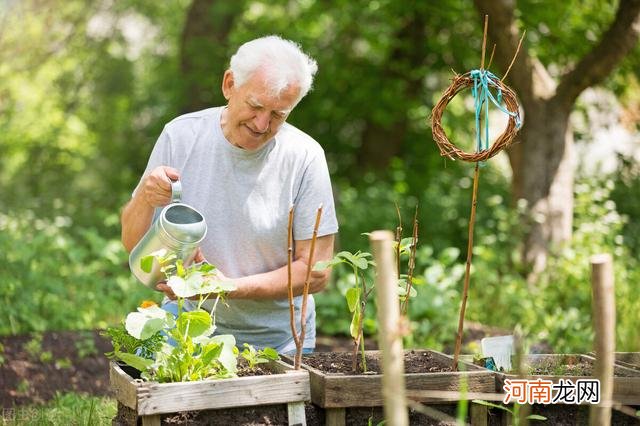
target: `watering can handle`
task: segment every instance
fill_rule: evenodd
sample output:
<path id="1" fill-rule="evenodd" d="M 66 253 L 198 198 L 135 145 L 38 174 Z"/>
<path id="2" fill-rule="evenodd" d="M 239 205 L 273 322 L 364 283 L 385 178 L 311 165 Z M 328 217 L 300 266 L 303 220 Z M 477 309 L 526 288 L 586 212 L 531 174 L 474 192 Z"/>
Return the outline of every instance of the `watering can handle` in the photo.
<path id="1" fill-rule="evenodd" d="M 176 180 L 171 182 L 171 203 L 174 203 L 182 201 L 181 200 L 182 193 L 182 189 L 180 180 Z"/>

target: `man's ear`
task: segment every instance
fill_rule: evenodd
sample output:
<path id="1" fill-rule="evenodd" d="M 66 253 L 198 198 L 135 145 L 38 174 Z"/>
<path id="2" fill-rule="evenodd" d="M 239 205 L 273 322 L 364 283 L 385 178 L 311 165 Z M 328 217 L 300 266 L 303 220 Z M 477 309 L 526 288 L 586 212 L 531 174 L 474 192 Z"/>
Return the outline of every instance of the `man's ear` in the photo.
<path id="1" fill-rule="evenodd" d="M 222 93 L 226 100 L 229 100 L 233 91 L 234 87 L 234 81 L 233 74 L 231 70 L 226 70 L 223 77 L 222 86 Z"/>

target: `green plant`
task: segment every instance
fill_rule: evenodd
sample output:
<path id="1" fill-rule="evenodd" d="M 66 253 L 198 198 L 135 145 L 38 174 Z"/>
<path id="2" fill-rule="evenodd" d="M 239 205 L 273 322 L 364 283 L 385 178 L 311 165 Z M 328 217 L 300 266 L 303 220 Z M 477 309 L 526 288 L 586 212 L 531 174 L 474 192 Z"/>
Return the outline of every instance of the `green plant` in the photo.
<path id="1" fill-rule="evenodd" d="M 334 256 L 332 260 L 317 262 L 314 266 L 314 270 L 323 270 L 343 263 L 349 265 L 352 269 L 353 285 L 345 292 L 345 297 L 349 311 L 352 316 L 349 330 L 354 343 L 352 370 L 357 372 L 357 353 L 359 346 L 361 349 L 361 358 L 363 371 L 367 371 L 364 347 L 363 326 L 364 314 L 367 303 L 367 299 L 374 287 L 373 284 L 368 285 L 364 275 L 369 266 L 375 266 L 375 262 L 369 258 L 373 257 L 370 253 L 357 251 L 356 253 L 352 253 L 345 251 L 341 251 Z"/>
<path id="2" fill-rule="evenodd" d="M 207 379 L 236 377 L 237 368 L 237 358 L 239 354 L 233 335 L 223 335 L 211 336 L 215 330 L 215 309 L 226 293 L 235 288 L 232 284 L 220 281 L 216 275 L 216 267 L 206 263 L 185 266 L 175 254 L 162 250 L 144 257 L 141 261 L 142 270 L 149 271 L 156 260 L 167 279 L 167 284 L 177 297 L 178 309 L 177 318 L 154 303 L 147 303 L 127 315 L 124 325 L 127 335 L 119 328 L 109 330 L 114 346 L 112 356 L 139 370 L 143 379 L 161 382 L 193 381 Z M 263 357 L 273 356 L 272 349 L 265 349 L 253 356 L 252 361 L 260 362 Z M 202 308 L 203 302 L 213 296 L 216 300 L 210 313 Z M 182 309 L 187 298 L 197 301 L 195 309 L 188 311 Z"/>
<path id="3" fill-rule="evenodd" d="M 246 343 L 243 344 L 245 348 L 240 354 L 247 362 L 250 369 L 254 369 L 257 365 L 262 363 L 266 363 L 272 360 L 277 360 L 280 358 L 277 352 L 272 348 L 268 347 L 260 350 L 256 350 L 253 346 Z"/>
<path id="4" fill-rule="evenodd" d="M 44 363 L 50 362 L 53 358 L 51 351 L 44 351 L 42 347 L 42 343 L 43 335 L 40 333 L 34 333 L 31 338 L 24 346 L 24 348 L 27 353 L 32 359 L 37 360 Z"/>
<path id="5" fill-rule="evenodd" d="M 85 332 L 79 332 L 79 337 L 74 343 L 77 353 L 80 358 L 84 358 L 95 355 L 98 353 L 94 338 L 92 332 Z"/>
<path id="6" fill-rule="evenodd" d="M 115 399 L 106 397 L 97 397 L 85 394 L 67 393 L 56 393 L 55 398 L 44 405 L 35 405 L 17 406 L 11 409 L 4 409 L 0 414 L 0 424 L 33 426 L 48 425 L 97 425 L 110 424 L 117 411 L 117 403 Z"/>

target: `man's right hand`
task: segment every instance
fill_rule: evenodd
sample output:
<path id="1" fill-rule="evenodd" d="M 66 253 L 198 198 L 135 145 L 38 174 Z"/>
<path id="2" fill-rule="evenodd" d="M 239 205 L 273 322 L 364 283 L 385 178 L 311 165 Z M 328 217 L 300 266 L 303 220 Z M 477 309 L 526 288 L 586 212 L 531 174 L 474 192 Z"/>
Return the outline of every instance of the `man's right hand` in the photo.
<path id="1" fill-rule="evenodd" d="M 152 170 L 150 174 L 146 176 L 140 190 L 140 194 L 145 202 L 152 207 L 160 207 L 169 204 L 171 201 L 171 182 L 179 179 L 180 177 L 179 172 L 174 168 L 167 166 L 159 166 Z"/>

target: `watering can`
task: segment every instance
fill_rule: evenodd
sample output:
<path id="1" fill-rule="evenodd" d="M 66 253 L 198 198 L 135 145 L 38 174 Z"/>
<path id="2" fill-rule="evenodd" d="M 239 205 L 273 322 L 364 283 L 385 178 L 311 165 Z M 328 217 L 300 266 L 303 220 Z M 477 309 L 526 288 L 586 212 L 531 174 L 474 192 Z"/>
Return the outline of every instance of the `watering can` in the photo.
<path id="1" fill-rule="evenodd" d="M 172 181 L 171 186 L 172 192 L 170 204 L 164 207 L 157 218 L 131 252 L 129 258 L 129 265 L 134 276 L 146 286 L 154 289 L 157 283 L 165 279 L 165 275 L 161 272 L 159 262 L 154 258 L 150 272 L 144 271 L 141 266 L 141 259 L 161 249 L 166 249 L 168 253 L 176 254 L 176 260 L 181 259 L 185 265 L 193 261 L 200 243 L 205 237 L 207 230 L 206 222 L 202 214 L 192 207 L 180 202 L 182 189 L 180 181 Z"/>

